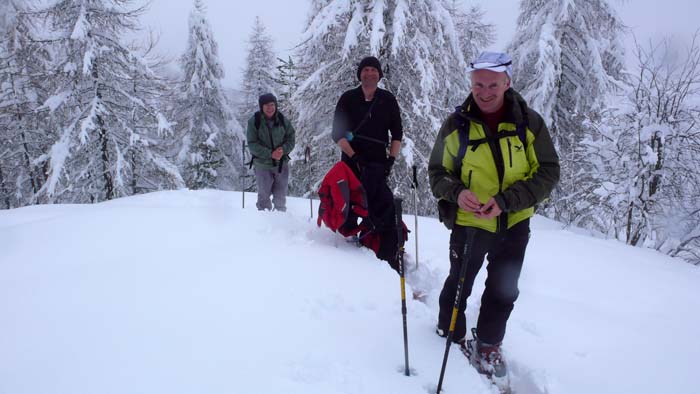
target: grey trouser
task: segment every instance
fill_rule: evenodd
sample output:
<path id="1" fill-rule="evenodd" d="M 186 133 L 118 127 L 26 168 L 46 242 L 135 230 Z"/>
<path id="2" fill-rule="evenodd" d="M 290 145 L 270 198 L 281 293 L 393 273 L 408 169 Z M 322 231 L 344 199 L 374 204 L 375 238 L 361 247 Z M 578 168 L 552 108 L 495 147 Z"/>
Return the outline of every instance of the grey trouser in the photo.
<path id="1" fill-rule="evenodd" d="M 286 211 L 286 196 L 288 188 L 289 170 L 288 163 L 282 166 L 282 171 L 278 173 L 278 168 L 270 169 L 265 169 L 255 168 L 256 181 L 258 193 L 258 197 L 256 205 L 258 210 L 272 209 L 272 204 L 274 202 L 274 209 L 280 211 Z M 269 200 L 272 194 L 272 202 Z"/>

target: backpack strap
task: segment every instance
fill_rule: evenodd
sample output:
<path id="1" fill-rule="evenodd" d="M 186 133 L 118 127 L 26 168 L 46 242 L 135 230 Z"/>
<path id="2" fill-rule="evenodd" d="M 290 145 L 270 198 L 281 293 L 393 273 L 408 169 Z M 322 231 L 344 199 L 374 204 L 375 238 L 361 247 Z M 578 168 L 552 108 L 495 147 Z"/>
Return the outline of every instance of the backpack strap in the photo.
<path id="1" fill-rule="evenodd" d="M 475 152 L 478 146 L 489 141 L 493 141 L 508 137 L 514 136 L 518 136 L 522 143 L 526 146 L 526 126 L 517 125 L 515 131 L 504 131 L 498 132 L 496 136 L 477 139 L 469 141 L 469 146 L 472 146 L 471 150 Z"/>
<path id="2" fill-rule="evenodd" d="M 254 115 L 254 119 L 255 129 L 259 131 L 261 123 L 261 115 L 259 111 L 256 111 Z M 282 125 L 286 133 L 287 127 L 286 123 L 285 118 L 281 112 L 277 111 L 277 116 L 278 114 L 279 121 Z"/>
<path id="3" fill-rule="evenodd" d="M 470 143 L 469 136 L 469 127 L 470 121 L 462 119 L 458 121 L 458 129 L 459 147 L 457 156 L 454 163 L 455 173 L 459 177 L 461 173 L 461 168 L 463 159 L 465 156 L 468 147 Z"/>
<path id="4" fill-rule="evenodd" d="M 380 99 L 380 91 L 378 88 L 368 110 L 360 122 L 351 133 L 351 134 L 355 136 L 359 136 L 358 132 L 371 117 L 372 115 L 372 111 L 375 105 Z"/>
<path id="5" fill-rule="evenodd" d="M 519 138 L 523 144 L 524 147 L 527 147 L 527 143 L 526 132 L 529 125 L 529 121 L 528 117 L 527 108 L 524 108 L 523 121 L 516 125 L 516 133 Z"/>
<path id="6" fill-rule="evenodd" d="M 521 141 L 524 147 L 527 148 L 527 143 L 526 132 L 529 125 L 529 115 L 527 106 L 521 102 L 520 107 L 522 115 L 522 120 L 516 127 L 515 133 Z"/>
<path id="7" fill-rule="evenodd" d="M 529 123 L 527 109 L 521 106 L 523 113 L 523 121 L 516 125 L 516 131 L 510 131 L 500 132 L 494 137 L 488 137 L 472 140 L 469 139 L 469 132 L 470 120 L 462 119 L 457 118 L 457 125 L 459 141 L 459 147 L 457 156 L 455 158 L 454 168 L 456 174 L 460 174 L 461 170 L 461 165 L 468 147 L 472 146 L 471 150 L 475 152 L 478 146 L 491 140 L 496 140 L 512 136 L 518 136 L 518 137 L 525 147 L 527 147 L 527 141 L 526 134 Z M 461 111 L 461 107 L 456 107 L 455 116 Z"/>

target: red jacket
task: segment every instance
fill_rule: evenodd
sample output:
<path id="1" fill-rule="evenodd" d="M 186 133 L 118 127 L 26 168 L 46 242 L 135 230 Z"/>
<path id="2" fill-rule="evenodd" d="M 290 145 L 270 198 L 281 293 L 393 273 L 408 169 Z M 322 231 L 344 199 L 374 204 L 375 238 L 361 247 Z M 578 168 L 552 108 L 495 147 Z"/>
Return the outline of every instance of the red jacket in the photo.
<path id="1" fill-rule="evenodd" d="M 325 176 L 318 191 L 320 201 L 317 224 L 320 228 L 322 222 L 334 232 L 338 231 L 345 236 L 356 235 L 361 229 L 357 226 L 352 226 L 355 228 L 341 228 L 346 222 L 352 213 L 359 217 L 363 218 L 368 216 L 367 203 L 364 189 L 360 182 L 351 169 L 343 162 L 339 160 L 328 172 Z"/>

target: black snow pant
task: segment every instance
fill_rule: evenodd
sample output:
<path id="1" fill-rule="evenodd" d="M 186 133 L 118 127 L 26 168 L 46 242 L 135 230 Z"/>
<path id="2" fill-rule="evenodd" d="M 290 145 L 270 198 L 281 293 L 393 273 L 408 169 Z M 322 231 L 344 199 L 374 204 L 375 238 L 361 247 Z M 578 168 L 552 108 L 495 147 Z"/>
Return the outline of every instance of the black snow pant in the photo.
<path id="1" fill-rule="evenodd" d="M 387 261 L 394 270 L 398 271 L 398 264 L 396 260 L 396 254 L 398 247 L 398 239 L 396 227 L 395 211 L 393 194 L 387 183 L 384 163 L 372 162 L 365 164 L 360 171 L 345 157 L 342 158 L 353 169 L 365 190 L 367 201 L 370 221 L 375 233 L 379 236 L 380 241 L 379 248 L 375 253 L 376 258 Z"/>
<path id="2" fill-rule="evenodd" d="M 477 324 L 477 335 L 482 342 L 493 344 L 500 344 L 505 336 L 506 324 L 519 293 L 518 282 L 530 233 L 529 218 L 500 233 L 493 233 L 480 229 L 470 228 L 474 233 L 473 243 L 465 277 L 453 339 L 458 341 L 466 337 L 467 329 L 465 312 L 467 299 L 471 293 L 475 279 L 483 264 L 486 254 L 488 260 L 485 287 L 481 300 L 481 306 Z M 454 305 L 457 286 L 462 263 L 467 227 L 455 225 L 450 238 L 450 272 L 445 282 L 439 298 L 439 312 L 438 327 L 446 332 L 448 331 Z"/>

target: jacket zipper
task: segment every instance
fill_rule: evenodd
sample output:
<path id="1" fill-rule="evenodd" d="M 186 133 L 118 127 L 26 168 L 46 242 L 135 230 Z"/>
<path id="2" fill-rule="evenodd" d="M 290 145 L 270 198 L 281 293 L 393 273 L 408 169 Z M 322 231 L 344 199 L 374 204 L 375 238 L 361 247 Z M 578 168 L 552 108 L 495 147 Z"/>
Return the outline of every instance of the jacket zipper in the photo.
<path id="1" fill-rule="evenodd" d="M 513 166 L 513 161 L 511 143 L 510 138 L 507 138 L 508 149 L 509 153 L 509 158 L 510 168 L 514 167 Z"/>
<path id="2" fill-rule="evenodd" d="M 272 131 L 270 127 L 267 124 L 265 125 L 268 130 L 268 134 L 270 138 L 270 146 L 272 151 L 274 151 L 276 149 L 274 145 L 274 139 L 273 141 Z M 278 161 L 273 159 L 273 164 Z"/>

